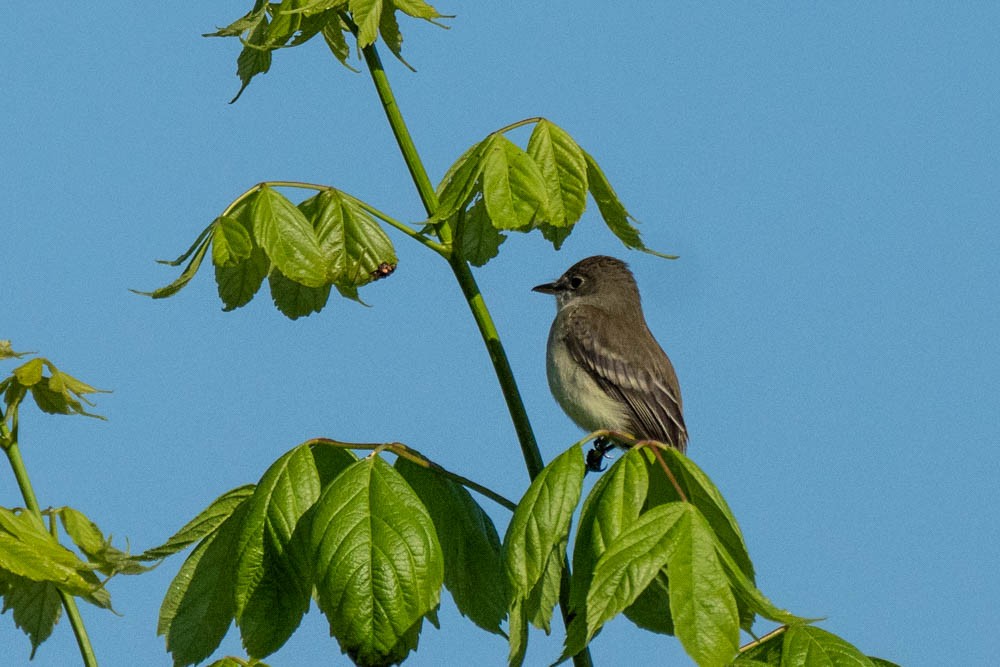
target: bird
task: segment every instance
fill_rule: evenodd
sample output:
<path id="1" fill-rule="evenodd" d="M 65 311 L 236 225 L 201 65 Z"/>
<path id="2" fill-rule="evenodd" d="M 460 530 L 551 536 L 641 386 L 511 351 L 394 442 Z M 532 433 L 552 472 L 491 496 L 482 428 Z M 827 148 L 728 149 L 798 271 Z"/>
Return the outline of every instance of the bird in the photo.
<path id="1" fill-rule="evenodd" d="M 624 433 L 638 440 L 655 440 L 686 453 L 688 438 L 679 383 L 672 363 L 649 329 L 644 317 L 637 283 L 626 263 L 614 257 L 598 255 L 577 262 L 555 281 L 532 287 L 533 291 L 556 296 L 557 312 L 548 336 L 546 359 L 547 378 L 552 394 L 563 410 L 579 427 L 589 432 L 605 429 Z M 601 471 L 600 461 L 613 446 L 607 438 L 598 440 L 587 458 L 588 468 Z"/>

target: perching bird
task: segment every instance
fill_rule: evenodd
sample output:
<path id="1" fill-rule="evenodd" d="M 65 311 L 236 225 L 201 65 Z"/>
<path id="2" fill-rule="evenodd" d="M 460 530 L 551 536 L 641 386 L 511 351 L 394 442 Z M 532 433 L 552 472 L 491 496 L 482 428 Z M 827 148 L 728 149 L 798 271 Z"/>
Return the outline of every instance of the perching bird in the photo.
<path id="1" fill-rule="evenodd" d="M 586 431 L 605 429 L 623 432 L 636 438 L 660 441 L 684 452 L 687 442 L 679 384 L 672 364 L 649 330 L 642 311 L 639 292 L 634 277 L 624 262 L 610 256 L 594 256 L 582 260 L 571 267 L 555 282 L 535 286 L 533 291 L 556 295 L 557 311 L 547 342 L 547 376 L 551 391 L 562 408 L 575 423 Z M 588 466 L 600 469 L 600 459 L 610 446 L 598 442 L 599 454 L 595 460 L 588 455 Z"/>

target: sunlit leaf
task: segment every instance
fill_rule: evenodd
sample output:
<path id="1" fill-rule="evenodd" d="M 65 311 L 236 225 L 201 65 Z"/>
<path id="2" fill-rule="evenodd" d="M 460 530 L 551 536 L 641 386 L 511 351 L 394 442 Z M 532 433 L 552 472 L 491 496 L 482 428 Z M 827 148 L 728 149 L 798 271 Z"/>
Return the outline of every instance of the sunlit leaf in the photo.
<path id="1" fill-rule="evenodd" d="M 15 358 L 20 358 L 32 353 L 29 352 L 15 352 L 12 348 L 11 340 L 0 340 L 0 360 Z"/>
<path id="2" fill-rule="evenodd" d="M 561 573 L 572 516 L 580 496 L 585 469 L 581 445 L 576 444 L 548 464 L 533 481 L 519 503 L 510 522 L 503 544 L 505 569 L 512 593 L 512 603 L 523 604 L 523 612 L 535 626 L 546 627 L 552 610 L 549 604 L 553 602 L 548 594 L 553 580 Z"/>
<path id="3" fill-rule="evenodd" d="M 163 545 L 147 550 L 136 557 L 137 560 L 148 561 L 162 559 L 182 550 L 213 532 L 248 498 L 253 494 L 255 485 L 249 484 L 231 490 L 221 495 L 166 541 Z"/>
<path id="4" fill-rule="evenodd" d="M 310 448 L 301 444 L 280 457 L 264 474 L 246 504 L 246 515 L 240 527 L 236 543 L 236 618 L 249 654 L 258 657 L 266 656 L 281 646 L 298 626 L 309 605 L 311 571 L 307 556 L 294 537 L 299 520 L 315 502 L 320 492 L 320 479 Z"/>
<path id="5" fill-rule="evenodd" d="M 550 214 L 545 222 L 552 227 L 570 227 L 580 219 L 586 206 L 587 182 L 587 163 L 582 150 L 566 132 L 549 121 L 542 119 L 535 126 L 527 144 L 527 153 L 539 167 L 548 193 L 549 209 Z"/>
<path id="6" fill-rule="evenodd" d="M 449 169 L 439 184 L 436 191 L 439 205 L 432 219 L 438 221 L 442 221 L 452 217 L 460 210 L 464 208 L 473 198 L 480 175 L 483 169 L 483 154 L 487 144 L 487 140 L 475 144 L 465 151 Z"/>
<path id="7" fill-rule="evenodd" d="M 581 613 L 584 608 L 595 564 L 613 541 L 637 519 L 642 511 L 648 485 L 648 475 L 640 450 L 632 449 L 620 458 L 596 483 L 584 503 L 581 513 L 573 553 L 573 570 L 570 605 L 574 613 Z"/>
<path id="8" fill-rule="evenodd" d="M 102 573 L 109 576 L 116 574 L 139 574 L 152 568 L 142 565 L 128 554 L 112 546 L 110 537 L 106 537 L 96 524 L 79 511 L 70 507 L 64 507 L 59 510 L 59 518 L 67 534 L 88 559 L 90 563 L 96 564 Z"/>
<path id="9" fill-rule="evenodd" d="M 832 633 L 811 625 L 793 624 L 766 637 L 760 642 L 746 649 L 734 663 L 740 667 L 756 664 L 775 665 L 793 665 L 829 667 L 876 667 L 882 665 L 893 666 L 889 661 L 869 658 L 855 647 Z"/>
<path id="10" fill-rule="evenodd" d="M 583 605 L 578 607 L 568 630 L 564 657 L 575 654 L 584 648 L 593 636 L 606 622 L 631 605 L 668 562 L 675 557 L 679 546 L 686 508 L 681 502 L 655 507 L 622 527 L 622 531 L 607 542 L 605 551 L 596 561 Z"/>
<path id="11" fill-rule="evenodd" d="M 90 596 L 98 589 L 99 583 L 91 571 L 91 566 L 81 560 L 72 552 L 64 547 L 47 531 L 42 523 L 29 513 L 16 513 L 0 506 L 0 570 L 6 570 L 16 575 L 40 582 L 48 581 L 72 595 Z"/>
<path id="12" fill-rule="evenodd" d="M 415 644 L 414 626 L 438 605 L 443 575 L 443 557 L 431 517 L 405 480 L 378 456 L 372 456 L 349 467 L 324 489 L 312 517 L 311 543 L 314 555 L 316 592 L 319 606 L 340 646 L 355 662 L 363 664 L 386 664 L 403 660 Z"/>
<path id="13" fill-rule="evenodd" d="M 443 476 L 401 457 L 396 460 L 395 467 L 423 502 L 433 519 L 444 556 L 444 584 L 451 593 L 460 612 L 485 630 L 500 634 L 500 624 L 507 612 L 507 597 L 499 537 L 492 521 L 465 488 Z"/>
<path id="14" fill-rule="evenodd" d="M 302 202 L 299 207 L 304 216 L 313 225 L 318 244 L 328 263 L 328 279 L 339 287 L 352 288 L 364 285 L 392 272 L 398 261 L 392 243 L 381 227 L 356 199 L 333 189 L 322 191 L 315 196 Z"/>
<path id="15" fill-rule="evenodd" d="M 213 264 L 217 266 L 229 266 L 234 265 L 249 257 L 253 248 L 253 242 L 247 229 L 241 221 L 229 216 L 221 216 L 215 220 L 212 243 L 212 252 Z"/>
<path id="16" fill-rule="evenodd" d="M 547 190 L 544 178 L 538 166 L 530 156 L 498 132 L 489 138 L 483 153 L 483 168 L 481 178 L 483 197 L 489 217 L 496 228 L 528 231 L 539 222 L 547 222 L 550 216 Z"/>
<path id="17" fill-rule="evenodd" d="M 235 551 L 237 534 L 246 512 L 246 505 L 244 501 L 214 531 L 209 533 L 190 554 L 171 583 L 162 603 L 156 633 L 165 637 L 167 649 L 172 655 L 175 667 L 195 664 L 204 660 L 212 654 L 221 642 L 234 618 L 235 610 Z"/>
<path id="18" fill-rule="evenodd" d="M 383 0 L 349 0 L 348 5 L 354 21 L 358 28 L 357 40 L 360 49 L 372 44 L 377 40 L 380 17 L 383 10 Z"/>
<path id="19" fill-rule="evenodd" d="M 394 5 L 401 11 L 416 18 L 428 19 L 441 18 L 442 16 L 435 8 L 423 0 L 391 0 Z"/>
<path id="20" fill-rule="evenodd" d="M 271 187 L 262 186 L 253 203 L 251 211 L 254 237 L 273 263 L 287 277 L 306 286 L 319 287 L 327 283 L 327 261 L 320 247 L 313 227 L 300 210 L 290 201 Z"/>
<path id="21" fill-rule="evenodd" d="M 625 208 L 619 199 L 611 184 L 594 158 L 584 151 L 587 167 L 587 180 L 589 190 L 594 199 L 605 222 L 614 235 L 620 239 L 627 247 L 659 256 L 675 260 L 676 256 L 663 254 L 646 247 L 641 240 L 639 232 L 633 223 L 637 222 Z"/>
<path id="22" fill-rule="evenodd" d="M 691 459 L 671 447 L 660 452 L 684 492 L 686 499 L 696 506 L 711 526 L 720 543 L 732 556 L 734 562 L 752 583 L 754 579 L 754 569 L 738 523 L 720 491 L 709 478 Z M 646 454 L 651 479 L 649 504 L 681 500 L 674 487 L 648 450 Z"/>
<path id="23" fill-rule="evenodd" d="M 682 506 L 685 511 L 679 520 L 667 566 L 670 589 L 670 607 L 676 634 L 688 654 L 697 664 L 716 665 L 728 664 L 737 654 L 739 639 L 739 617 L 736 603 L 716 551 L 716 539 L 708 523 L 697 509 L 688 503 L 659 506 L 666 507 Z"/>

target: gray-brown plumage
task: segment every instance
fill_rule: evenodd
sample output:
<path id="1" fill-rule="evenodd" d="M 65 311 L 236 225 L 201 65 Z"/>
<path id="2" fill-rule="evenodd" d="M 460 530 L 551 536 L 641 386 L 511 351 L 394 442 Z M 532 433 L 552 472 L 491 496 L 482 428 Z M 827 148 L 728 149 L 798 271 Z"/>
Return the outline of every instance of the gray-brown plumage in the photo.
<path id="1" fill-rule="evenodd" d="M 654 439 L 685 452 L 687 441 L 679 384 L 672 364 L 649 330 L 642 312 L 639 292 L 633 276 L 624 262 L 609 256 L 593 256 L 580 261 L 569 269 L 555 282 L 537 286 L 533 290 L 557 296 L 557 314 L 550 331 L 547 353 L 547 374 L 552 393 L 568 415 L 585 430 L 611 429 L 627 433 L 638 439 Z"/>

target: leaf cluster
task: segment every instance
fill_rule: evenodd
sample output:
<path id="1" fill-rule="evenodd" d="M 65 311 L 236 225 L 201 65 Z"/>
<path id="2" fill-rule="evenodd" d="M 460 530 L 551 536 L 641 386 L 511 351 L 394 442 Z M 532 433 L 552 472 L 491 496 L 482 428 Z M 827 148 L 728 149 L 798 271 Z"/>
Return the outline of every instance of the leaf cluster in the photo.
<path id="1" fill-rule="evenodd" d="M 293 319 L 323 310 L 333 287 L 345 298 L 359 301 L 358 288 L 392 274 L 398 262 L 393 244 L 380 225 L 380 219 L 446 257 L 481 266 L 497 255 L 509 231 L 538 231 L 558 249 L 582 217 L 589 192 L 611 232 L 629 248 L 671 258 L 645 247 L 631 217 L 596 161 L 561 128 L 545 118 L 533 118 L 499 129 L 465 151 L 446 173 L 437 188 L 438 208 L 419 232 L 356 198 L 329 186 L 287 182 L 261 182 L 232 202 L 195 240 L 179 258 L 160 262 L 172 266 L 187 264 L 175 281 L 151 292 L 136 292 L 159 299 L 174 295 L 189 283 L 210 253 L 220 297 L 227 312 L 249 303 L 267 278 L 274 303 L 282 313 Z M 313 189 L 318 193 L 296 205 L 275 189 L 279 186 Z M 524 150 L 507 138 L 506 133 L 528 124 L 535 125 Z"/>
<path id="2" fill-rule="evenodd" d="M 61 544 L 56 536 L 55 525 L 49 531 L 34 513 L 21 509 L 0 508 L 0 594 L 3 598 L 3 613 L 11 609 L 14 622 L 29 637 L 33 656 L 39 645 L 49 637 L 61 614 L 62 603 L 60 593 L 78 597 L 100 608 L 111 609 L 111 597 L 105 588 L 108 579 L 118 574 L 139 574 L 148 570 L 138 559 L 114 547 L 109 536 L 105 536 L 95 523 L 78 510 L 68 507 L 46 511 L 52 521 L 57 518 L 83 558 Z"/>
<path id="3" fill-rule="evenodd" d="M 249 303 L 267 278 L 273 302 L 281 312 L 292 319 L 318 312 L 326 305 L 332 287 L 347 298 L 358 300 L 358 288 L 391 274 L 398 263 L 394 247 L 365 204 L 338 190 L 315 185 L 318 193 L 296 205 L 269 184 L 259 184 L 237 199 L 201 233 L 188 250 L 175 260 L 161 262 L 175 267 L 187 261 L 186 267 L 173 283 L 151 292 L 138 292 L 156 298 L 170 297 L 184 287 L 197 273 L 210 248 L 219 295 L 227 312 Z"/>
<path id="4" fill-rule="evenodd" d="M 435 623 L 442 584 L 450 590 L 460 610 L 483 628 L 499 634 L 506 598 L 500 573 L 500 542 L 491 520 L 461 485 L 428 470 L 419 457 L 399 457 L 392 467 L 377 453 L 360 460 L 348 449 L 328 441 L 312 441 L 292 449 L 270 466 L 257 484 L 236 489 L 222 496 L 163 545 L 138 558 L 161 558 L 198 542 L 173 581 L 162 605 L 158 629 L 178 666 L 200 662 L 212 653 L 235 620 L 248 654 L 256 660 L 273 653 L 291 636 L 314 597 L 342 651 L 358 664 L 391 664 L 403 660 L 416 646 L 425 617 Z"/>
<path id="5" fill-rule="evenodd" d="M 194 664 L 209 657 L 235 620 L 250 658 L 263 659 L 285 644 L 315 599 L 341 649 L 358 665 L 390 664 L 404 660 L 417 646 L 424 619 L 435 621 L 442 585 L 449 590 L 460 612 L 484 630 L 509 637 L 511 665 L 524 664 L 530 625 L 549 632 L 563 577 L 570 576 L 568 625 L 562 661 L 582 651 L 608 621 L 621 614 L 644 629 L 676 636 L 698 665 L 797 664 L 804 651 L 844 651 L 868 660 L 843 640 L 808 627 L 809 621 L 776 607 L 755 586 L 752 566 L 737 523 L 715 486 L 690 460 L 673 450 L 635 446 L 598 481 L 584 501 L 572 548 L 572 575 L 568 570 L 571 523 L 581 498 L 585 466 L 580 442 L 559 456 L 538 475 L 517 505 L 502 542 L 489 516 L 456 478 L 400 444 L 381 446 L 398 454 L 392 466 L 377 452 L 359 460 L 344 443 L 316 439 L 295 447 L 272 464 L 257 484 L 241 487 L 223 495 L 164 544 L 137 557 L 156 560 L 198 542 L 174 579 L 162 605 L 159 626 L 176 665 Z M 770 639 L 739 652 L 740 629 L 750 632 L 757 616 L 786 625 L 795 642 L 778 651 Z"/>
<path id="6" fill-rule="evenodd" d="M 5 406 L 4 414 L 7 424 L 15 434 L 19 408 L 25 397 L 29 394 L 39 409 L 50 414 L 76 414 L 104 419 L 99 415 L 88 412 L 83 405 L 93 406 L 92 402 L 86 398 L 87 394 L 108 393 L 95 388 L 60 370 L 48 358 L 36 357 L 15 368 L 11 374 L 0 382 L 0 388 Z M 3 353 L 3 345 L 0 345 L 0 358 L 19 358 L 27 353 L 16 353 L 9 349 L 9 342 L 1 341 L 7 345 L 8 352 Z M 0 446 L 6 448 L 7 443 L 0 437 Z"/>
<path id="7" fill-rule="evenodd" d="M 258 0 L 246 14 L 229 25 L 205 36 L 238 38 L 243 46 L 237 60 L 237 73 L 242 85 L 232 102 L 236 101 L 256 75 L 265 73 L 270 69 L 273 51 L 280 49 L 300 46 L 320 34 L 335 58 L 348 69 L 351 52 L 346 36 L 353 33 L 360 49 L 374 44 L 380 36 L 392 53 L 402 61 L 402 35 L 396 14 L 400 12 L 411 17 L 435 23 L 437 19 L 446 18 L 424 0 L 284 0 L 280 2 L 266 2 Z"/>
<path id="8" fill-rule="evenodd" d="M 455 250 L 473 266 L 480 266 L 495 257 L 507 231 L 529 232 L 537 229 L 558 250 L 585 211 L 587 192 L 593 197 L 606 224 L 627 247 L 667 257 L 649 249 L 642 243 L 634 219 L 625 208 L 599 165 L 567 132 L 547 119 L 537 118 L 519 122 L 492 133 L 468 149 L 448 170 L 437 189 L 439 205 L 431 219 L 431 224 L 449 224 L 453 229 Z M 534 126 L 524 151 L 506 136 L 507 132 L 532 122 Z"/>

